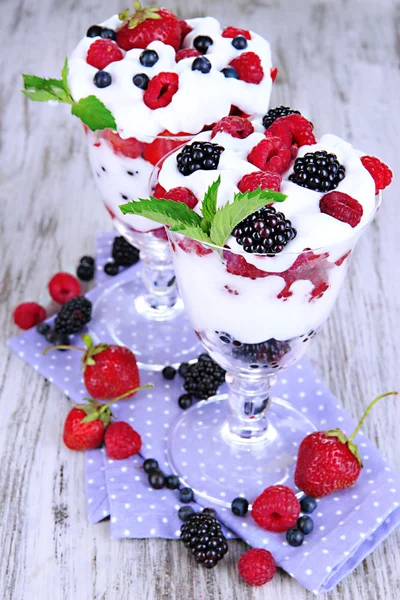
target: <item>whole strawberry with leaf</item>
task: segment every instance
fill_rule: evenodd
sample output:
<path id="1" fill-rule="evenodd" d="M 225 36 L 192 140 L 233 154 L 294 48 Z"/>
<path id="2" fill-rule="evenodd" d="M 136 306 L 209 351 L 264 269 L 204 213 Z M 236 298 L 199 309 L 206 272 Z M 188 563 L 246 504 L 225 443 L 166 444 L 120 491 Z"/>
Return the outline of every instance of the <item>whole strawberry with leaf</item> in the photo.
<path id="1" fill-rule="evenodd" d="M 119 19 L 125 23 L 118 29 L 116 39 L 118 46 L 126 51 L 136 48 L 146 48 L 152 41 L 160 41 L 168 45 L 172 46 L 175 50 L 179 50 L 181 39 L 181 27 L 177 16 L 168 9 L 151 6 L 142 7 L 139 1 L 135 0 L 133 4 L 134 8 L 134 12 L 130 13 L 128 8 L 125 12 L 119 14 Z"/>
<path id="2" fill-rule="evenodd" d="M 315 432 L 307 436 L 300 444 L 294 479 L 296 486 L 308 495 L 317 499 L 350 487 L 355 484 L 361 472 L 363 465 L 358 447 L 353 441 L 363 424 L 372 407 L 383 397 L 397 394 L 397 392 L 389 392 L 376 397 L 368 407 L 353 433 L 348 438 L 341 429 L 335 429 L 324 432 Z"/>

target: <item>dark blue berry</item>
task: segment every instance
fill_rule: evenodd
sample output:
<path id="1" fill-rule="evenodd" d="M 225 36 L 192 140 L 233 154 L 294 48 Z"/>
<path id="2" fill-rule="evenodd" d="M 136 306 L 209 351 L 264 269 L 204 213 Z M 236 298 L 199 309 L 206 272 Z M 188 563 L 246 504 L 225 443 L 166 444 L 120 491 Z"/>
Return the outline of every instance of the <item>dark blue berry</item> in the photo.
<path id="1" fill-rule="evenodd" d="M 228 78 L 232 78 L 239 79 L 239 75 L 237 71 L 234 67 L 233 67 L 230 66 L 226 67 L 221 71 L 227 79 Z"/>
<path id="2" fill-rule="evenodd" d="M 192 69 L 193 71 L 197 70 L 205 74 L 210 72 L 210 71 L 212 67 L 211 63 L 206 57 L 202 56 L 200 57 L 196 57 L 193 62 L 192 65 Z"/>
<path id="3" fill-rule="evenodd" d="M 178 372 L 181 377 L 185 377 L 187 375 L 189 368 L 189 364 L 187 363 L 183 363 L 179 366 L 178 371 Z"/>
<path id="4" fill-rule="evenodd" d="M 179 519 L 184 522 L 187 522 L 188 520 L 195 512 L 192 506 L 184 506 L 179 509 L 178 514 Z"/>
<path id="5" fill-rule="evenodd" d="M 166 487 L 169 489 L 174 490 L 178 489 L 180 484 L 179 479 L 179 477 L 175 475 L 170 475 L 166 477 Z"/>
<path id="6" fill-rule="evenodd" d="M 247 39 L 243 36 L 239 35 L 235 37 L 234 37 L 231 42 L 233 47 L 238 50 L 242 50 L 246 48 L 248 44 L 247 41 Z"/>
<path id="7" fill-rule="evenodd" d="M 86 264 L 80 264 L 77 269 L 77 277 L 83 281 L 89 281 L 93 279 L 94 275 L 94 267 Z"/>
<path id="8" fill-rule="evenodd" d="M 37 325 L 36 329 L 39 334 L 45 336 L 50 330 L 51 329 L 49 324 L 44 322 L 42 322 Z"/>
<path id="9" fill-rule="evenodd" d="M 112 276 L 114 276 L 118 274 L 119 270 L 119 268 L 117 264 L 113 262 L 108 262 L 104 267 L 104 271 L 107 275 Z"/>
<path id="10" fill-rule="evenodd" d="M 163 473 L 161 471 L 157 470 L 152 470 L 149 474 L 148 479 L 150 486 L 155 489 L 162 489 L 165 485 L 165 477 Z"/>
<path id="11" fill-rule="evenodd" d="M 310 514 L 314 511 L 317 506 L 317 502 L 313 497 L 309 496 L 305 496 L 301 499 L 300 504 L 302 513 Z"/>
<path id="12" fill-rule="evenodd" d="M 94 79 L 94 84 L 99 88 L 105 88 L 111 85 L 112 81 L 112 79 L 111 74 L 105 71 L 100 70 L 95 74 Z"/>
<path id="13" fill-rule="evenodd" d="M 82 257 L 79 262 L 81 264 L 85 264 L 90 266 L 94 266 L 95 262 L 93 257 L 85 255 L 85 256 Z"/>
<path id="14" fill-rule="evenodd" d="M 149 474 L 152 471 L 158 470 L 158 462 L 154 459 L 146 459 L 143 464 L 143 468 L 145 472 Z"/>
<path id="15" fill-rule="evenodd" d="M 136 74 L 133 78 L 133 81 L 134 85 L 141 89 L 146 90 L 148 87 L 149 82 L 149 78 L 146 74 L 142 73 L 138 73 L 140 74 Z"/>
<path id="16" fill-rule="evenodd" d="M 87 37 L 91 38 L 98 37 L 101 35 L 103 29 L 101 26 L 97 25 L 92 25 L 87 31 Z"/>
<path id="17" fill-rule="evenodd" d="M 58 346 L 64 346 L 69 345 L 69 338 L 67 334 L 61 332 L 57 332 L 53 329 L 50 329 L 45 335 L 45 339 L 53 345 Z M 61 351 L 67 351 L 64 349 L 58 349 Z"/>
<path id="18" fill-rule="evenodd" d="M 303 516 L 298 519 L 297 523 L 297 527 L 304 535 L 308 535 L 309 534 L 313 531 L 314 525 L 312 518 L 308 516 Z"/>
<path id="19" fill-rule="evenodd" d="M 139 58 L 140 63 L 144 66 L 146 67 L 150 67 L 154 66 L 159 59 L 159 57 L 156 51 L 152 50 L 146 50 L 141 53 L 141 54 Z"/>
<path id="20" fill-rule="evenodd" d="M 180 490 L 180 501 L 184 503 L 188 503 L 192 502 L 194 498 L 194 494 L 192 489 L 187 487 L 185 487 Z"/>
<path id="21" fill-rule="evenodd" d="M 213 44 L 213 40 L 208 36 L 206 36 L 200 35 L 195 38 L 193 42 L 193 47 L 197 50 L 202 54 L 206 54 L 206 51 L 207 53 L 209 47 Z"/>
<path id="22" fill-rule="evenodd" d="M 100 37 L 104 39 L 109 39 L 115 41 L 116 41 L 116 33 L 113 29 L 107 28 L 103 28 L 100 34 Z"/>
<path id="23" fill-rule="evenodd" d="M 232 513 L 236 516 L 242 517 L 243 516 L 247 514 L 249 505 L 248 501 L 244 498 L 240 497 L 238 497 L 233 500 L 231 507 Z"/>
<path id="24" fill-rule="evenodd" d="M 205 514 L 209 515 L 215 518 L 217 518 L 217 514 L 214 508 L 207 507 L 203 509 L 202 513 Z"/>
<path id="25" fill-rule="evenodd" d="M 176 370 L 174 367 L 170 366 L 166 366 L 162 371 L 162 374 L 165 379 L 169 380 L 173 380 L 176 374 Z"/>
<path id="26" fill-rule="evenodd" d="M 304 534 L 299 530 L 297 528 L 293 527 L 294 528 L 289 529 L 286 534 L 286 539 L 288 543 L 292 546 L 297 547 L 302 545 L 304 540 Z"/>
<path id="27" fill-rule="evenodd" d="M 179 397 L 178 402 L 179 405 L 181 409 L 185 410 L 191 407 L 193 402 L 193 397 L 189 394 L 184 394 Z"/>

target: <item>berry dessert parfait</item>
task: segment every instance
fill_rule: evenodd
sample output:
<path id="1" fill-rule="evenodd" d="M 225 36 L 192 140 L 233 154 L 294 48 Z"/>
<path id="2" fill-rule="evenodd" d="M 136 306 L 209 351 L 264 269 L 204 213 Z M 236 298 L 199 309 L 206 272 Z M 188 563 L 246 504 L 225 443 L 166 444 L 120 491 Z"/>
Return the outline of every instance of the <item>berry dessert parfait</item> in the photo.
<path id="1" fill-rule="evenodd" d="M 227 118 L 217 123 L 211 132 L 203 132 L 164 161 L 158 176 L 159 186 L 165 190 L 184 185 L 199 200 L 192 211 L 187 206 L 177 209 L 169 200 L 152 198 L 123 206 L 121 210 L 156 217 L 167 225 L 176 275 L 189 320 L 207 352 L 227 373 L 228 393 L 201 402 L 186 411 L 176 424 L 168 442 L 171 463 L 184 482 L 208 500 L 228 506 L 228 500 L 243 492 L 256 496 L 267 486 L 285 482 L 293 473 L 293 447 L 315 428 L 306 415 L 284 400 L 270 396 L 277 374 L 299 360 L 330 313 L 343 282 L 352 252 L 361 234 L 374 217 L 381 200 L 380 191 L 391 182 L 391 171 L 377 159 L 363 155 L 342 139 L 330 134 L 315 139 L 312 124 L 298 113 L 281 106 L 252 123 L 243 119 L 240 128 Z M 196 152 L 210 146 L 217 157 L 212 171 L 192 170 Z M 190 453 L 181 454 L 182 437 L 190 438 Z M 206 442 L 208 458 L 202 455 Z"/>
<path id="2" fill-rule="evenodd" d="M 180 362 L 193 349 L 196 342 L 182 309 L 183 305 L 178 296 L 171 256 L 164 229 L 155 221 L 135 215 L 122 215 L 117 206 L 125 201 L 148 196 L 150 175 L 155 165 L 168 153 L 227 115 L 253 115 L 264 112 L 268 107 L 271 89 L 277 70 L 272 68 L 270 47 L 267 41 L 254 32 L 232 27 L 222 27 L 216 19 L 208 17 L 182 21 L 168 9 L 149 6 L 142 9 L 139 2 L 134 2 L 134 12 L 127 10 L 98 25 L 91 26 L 66 63 L 61 81 L 25 76 L 25 93 L 35 100 L 54 99 L 72 104 L 72 112 L 84 122 L 92 171 L 101 197 L 118 231 L 132 244 L 140 248 L 142 263 L 142 281 L 133 280 L 121 283 L 105 293 L 94 306 L 93 333 L 106 327 L 113 340 L 133 348 L 141 362 L 160 367 L 165 364 L 166 354 L 174 354 L 174 362 Z M 168 198 L 177 202 L 194 203 L 188 189 L 170 189 Z M 136 345 L 135 340 L 153 339 L 152 345 Z M 207 166 L 210 157 L 202 162 L 202 169 L 213 168 L 212 162 Z M 117 291 L 119 313 L 112 309 Z M 165 342 L 174 338 L 174 349 Z M 176 337 L 177 329 L 184 335 Z"/>

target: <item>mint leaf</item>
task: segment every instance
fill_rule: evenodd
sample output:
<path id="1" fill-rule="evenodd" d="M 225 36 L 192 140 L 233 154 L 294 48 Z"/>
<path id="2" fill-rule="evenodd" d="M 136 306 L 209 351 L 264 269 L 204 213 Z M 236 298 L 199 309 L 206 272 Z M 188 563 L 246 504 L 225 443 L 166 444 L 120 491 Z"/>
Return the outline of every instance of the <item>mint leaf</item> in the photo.
<path id="1" fill-rule="evenodd" d="M 69 93 L 68 78 L 69 73 L 69 69 L 68 58 L 66 58 L 64 64 L 62 71 L 62 80 L 64 88 L 65 91 Z"/>
<path id="2" fill-rule="evenodd" d="M 23 75 L 24 87 L 23 93 L 31 99 L 40 102 L 46 102 L 50 100 L 72 104 L 72 100 L 67 87 L 66 89 L 62 80 L 50 79 L 46 79 L 31 75 Z"/>
<path id="3" fill-rule="evenodd" d="M 93 131 L 97 130 L 110 129 L 116 130 L 117 126 L 114 118 L 112 114 L 100 100 L 96 96 L 92 95 L 73 103 L 71 111 L 73 115 L 77 116 L 79 118 Z"/>
<path id="4" fill-rule="evenodd" d="M 220 186 L 221 180 L 220 175 L 217 180 L 212 183 L 205 194 L 201 209 L 203 217 L 208 221 L 212 222 L 215 216 L 217 209 L 217 201 L 218 191 Z"/>
<path id="5" fill-rule="evenodd" d="M 281 202 L 285 200 L 286 196 L 278 192 L 257 188 L 255 191 L 235 194 L 233 202 L 225 204 L 224 206 L 217 210 L 210 229 L 210 236 L 214 244 L 219 246 L 223 246 L 234 228 L 241 221 L 267 204 L 274 202 Z"/>
<path id="6" fill-rule="evenodd" d="M 200 227 L 192 225 L 193 226 L 187 225 L 189 226 L 173 227 L 170 230 L 181 234 L 201 242 L 209 244 L 212 244 L 212 240 Z"/>
<path id="7" fill-rule="evenodd" d="M 157 199 L 151 196 L 149 199 L 141 199 L 124 204 L 119 207 L 123 214 L 134 214 L 143 216 L 164 225 L 175 227 L 196 226 L 200 226 L 201 221 L 201 217 L 187 206 L 186 204 L 165 199 Z"/>

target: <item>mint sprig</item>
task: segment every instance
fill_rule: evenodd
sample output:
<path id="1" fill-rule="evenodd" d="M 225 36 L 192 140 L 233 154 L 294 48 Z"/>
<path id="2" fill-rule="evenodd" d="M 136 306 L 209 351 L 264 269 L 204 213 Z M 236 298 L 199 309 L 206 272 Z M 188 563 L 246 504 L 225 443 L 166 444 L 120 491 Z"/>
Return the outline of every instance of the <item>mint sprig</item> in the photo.
<path id="1" fill-rule="evenodd" d="M 150 196 L 150 199 L 140 199 L 137 201 L 132 201 L 119 206 L 123 214 L 131 214 L 140 215 L 167 226 L 179 228 L 194 226 L 200 227 L 201 217 L 185 204 L 166 199 L 160 199 Z"/>
<path id="2" fill-rule="evenodd" d="M 71 113 L 76 116 L 93 131 L 107 129 L 117 130 L 117 126 L 113 115 L 99 99 L 93 95 L 83 98 L 76 102 L 72 98 L 68 84 L 68 75 L 69 71 L 68 60 L 66 57 L 61 74 L 61 79 L 47 79 L 31 75 L 23 74 L 24 89 L 22 91 L 27 97 L 34 101 L 43 102 L 54 101 L 71 105 Z"/>

